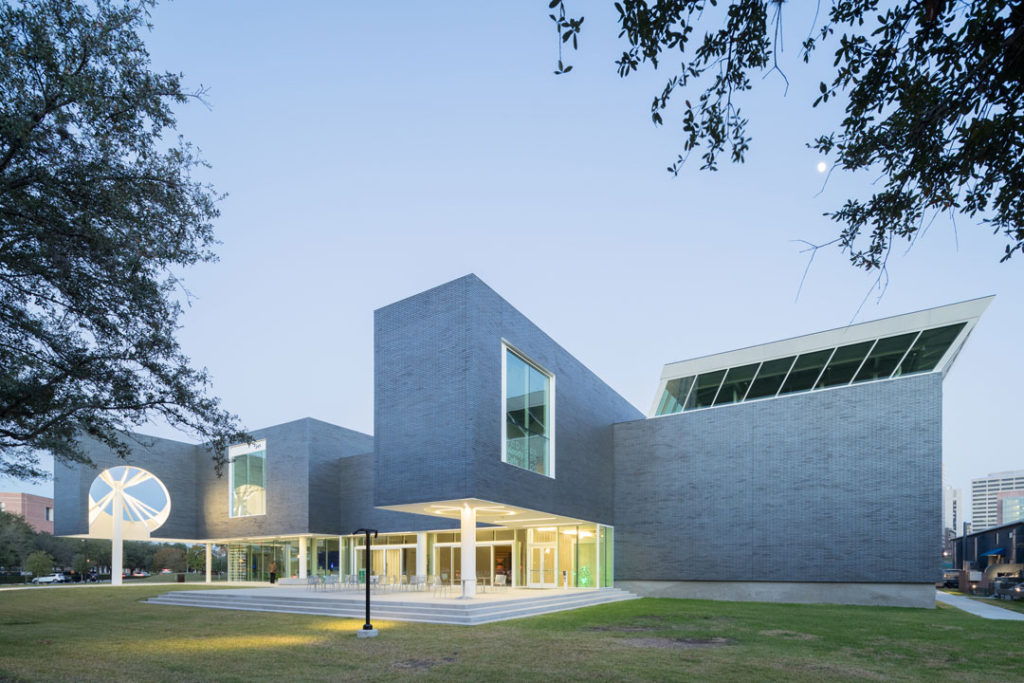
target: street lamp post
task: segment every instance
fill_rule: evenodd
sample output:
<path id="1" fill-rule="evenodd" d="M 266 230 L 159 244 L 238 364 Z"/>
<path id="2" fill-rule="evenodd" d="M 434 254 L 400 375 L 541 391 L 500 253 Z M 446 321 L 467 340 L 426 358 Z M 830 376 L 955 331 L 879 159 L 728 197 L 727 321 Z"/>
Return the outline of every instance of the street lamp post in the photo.
<path id="1" fill-rule="evenodd" d="M 366 622 L 360 631 L 357 632 L 357 637 L 363 638 L 374 637 L 378 635 L 378 631 L 372 627 L 370 616 L 370 570 L 371 532 L 375 539 L 378 534 L 377 530 L 361 528 L 356 530 L 354 534 L 365 534 L 365 558 L 364 567 L 366 586 L 365 610 L 366 618 Z"/>

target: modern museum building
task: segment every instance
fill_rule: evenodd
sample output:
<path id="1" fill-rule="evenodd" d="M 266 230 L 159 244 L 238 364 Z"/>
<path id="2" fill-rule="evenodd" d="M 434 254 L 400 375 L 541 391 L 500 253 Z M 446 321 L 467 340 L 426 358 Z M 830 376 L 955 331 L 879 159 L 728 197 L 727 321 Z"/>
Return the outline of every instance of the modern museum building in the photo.
<path id="1" fill-rule="evenodd" d="M 197 445 L 136 435 L 132 456 L 125 461 L 97 441 L 84 444 L 96 467 L 57 464 L 55 475 L 56 534 L 89 537 L 171 540 L 227 546 L 229 580 L 266 581 L 273 564 L 282 577 L 358 575 L 366 560 L 360 528 L 377 529 L 369 560 L 372 574 L 394 583 L 425 576 L 460 585 L 464 596 L 501 575 L 512 586 L 601 588 L 613 585 L 641 595 L 743 600 L 932 606 L 941 563 L 942 382 L 990 299 L 979 299 L 665 365 L 648 415 L 638 410 L 473 274 L 378 309 L 374 321 L 374 431 L 372 436 L 309 418 L 249 432 L 255 441 L 230 447 L 223 476 L 216 475 L 209 452 Z"/>

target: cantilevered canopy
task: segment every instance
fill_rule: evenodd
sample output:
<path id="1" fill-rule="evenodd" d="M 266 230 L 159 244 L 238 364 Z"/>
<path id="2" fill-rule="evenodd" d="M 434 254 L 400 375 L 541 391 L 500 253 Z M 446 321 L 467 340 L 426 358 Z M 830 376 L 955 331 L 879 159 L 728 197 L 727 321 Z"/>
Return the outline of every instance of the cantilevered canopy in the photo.
<path id="1" fill-rule="evenodd" d="M 656 416 L 796 393 L 931 372 L 946 374 L 979 318 L 994 297 L 990 296 L 917 312 L 666 365 L 650 413 Z"/>
<path id="2" fill-rule="evenodd" d="M 566 524 L 582 524 L 588 521 L 505 504 L 496 503 L 473 498 L 387 506 L 380 506 L 381 509 L 393 510 L 442 518 L 459 520 L 463 506 L 468 506 L 476 509 L 476 519 L 478 523 L 507 527 L 554 526 Z"/>

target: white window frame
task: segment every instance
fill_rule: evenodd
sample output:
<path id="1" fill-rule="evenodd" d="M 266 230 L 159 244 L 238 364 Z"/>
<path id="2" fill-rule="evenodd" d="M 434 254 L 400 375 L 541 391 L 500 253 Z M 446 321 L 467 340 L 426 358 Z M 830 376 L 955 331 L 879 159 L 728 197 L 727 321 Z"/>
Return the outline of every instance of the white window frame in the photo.
<path id="1" fill-rule="evenodd" d="M 556 450 L 555 446 L 556 404 L 556 380 L 555 375 L 521 351 L 503 339 L 501 343 L 501 414 L 500 418 L 501 462 L 508 464 L 516 469 L 552 479 L 556 479 Z M 506 404 L 507 392 L 507 355 L 509 351 L 547 377 L 549 381 L 549 414 L 548 419 L 550 428 L 549 441 L 549 473 L 541 473 L 507 463 L 507 408 Z"/>
<path id="2" fill-rule="evenodd" d="M 228 447 L 228 459 L 229 469 L 227 486 L 228 519 L 243 519 L 253 517 L 266 516 L 268 507 L 268 483 L 266 439 L 261 439 L 249 444 L 238 444 Z M 234 515 L 233 495 L 234 497 L 233 478 L 234 459 L 242 455 L 246 455 L 260 451 L 264 451 L 264 504 L 262 513 L 252 513 L 241 515 Z"/>

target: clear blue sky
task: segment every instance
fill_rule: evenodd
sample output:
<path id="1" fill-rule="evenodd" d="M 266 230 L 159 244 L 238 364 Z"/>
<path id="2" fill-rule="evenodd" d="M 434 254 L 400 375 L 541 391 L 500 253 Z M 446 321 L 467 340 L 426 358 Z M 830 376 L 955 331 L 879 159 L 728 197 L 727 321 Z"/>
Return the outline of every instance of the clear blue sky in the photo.
<path id="1" fill-rule="evenodd" d="M 841 115 L 840 108 L 811 109 L 827 54 L 810 68 L 797 58 L 812 17 L 786 14 L 788 95 L 777 74 L 755 82 L 755 91 L 741 100 L 755 138 L 746 164 L 707 174 L 690 165 L 677 179 L 665 172 L 682 141 L 674 108 L 661 129 L 650 124 L 648 106 L 669 72 L 618 79 L 613 62 L 620 52 L 612 2 L 574 3 L 588 16 L 573 73 L 556 78 L 557 43 L 544 3 L 325 3 L 209 2 L 182 0 L 156 8 L 149 43 L 155 67 L 184 72 L 187 84 L 208 86 L 210 109 L 194 103 L 180 109 L 179 132 L 199 146 L 212 166 L 206 176 L 226 196 L 217 228 L 221 261 L 185 272 L 186 284 L 197 297 L 184 317 L 179 340 L 197 365 L 208 367 L 223 403 L 253 429 L 307 416 L 372 433 L 372 312 L 375 308 L 473 271 L 639 408 L 647 412 L 665 363 L 863 321 L 991 294 L 997 295 L 945 382 L 944 428 L 946 477 L 969 497 L 969 478 L 1024 466 L 1018 423 L 1024 374 L 1017 350 L 1024 326 L 1024 257 L 999 265 L 1002 243 L 981 226 L 939 219 L 912 250 L 894 249 L 888 287 L 881 299 L 870 293 L 876 276 L 853 270 L 834 248 L 818 254 L 798 300 L 797 289 L 808 257 L 795 240 L 828 241 L 838 228 L 821 214 L 851 195 L 865 195 L 874 177 L 833 175 L 824 191 L 817 156 L 804 144 Z M 0 488 L 48 493 L 53 489 L 0 480 Z M 175 438 L 170 429 L 150 425 L 144 431 Z"/>

